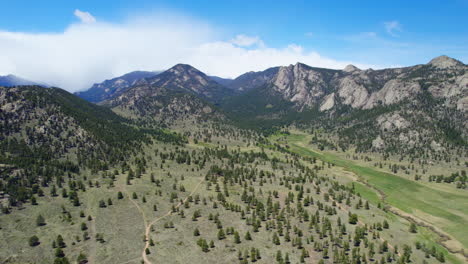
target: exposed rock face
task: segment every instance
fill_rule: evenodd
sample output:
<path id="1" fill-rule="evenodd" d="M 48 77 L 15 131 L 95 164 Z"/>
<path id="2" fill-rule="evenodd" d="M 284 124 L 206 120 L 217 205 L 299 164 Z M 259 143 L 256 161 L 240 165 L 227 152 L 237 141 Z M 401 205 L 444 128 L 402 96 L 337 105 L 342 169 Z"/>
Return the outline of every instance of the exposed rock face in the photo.
<path id="1" fill-rule="evenodd" d="M 383 139 L 382 139 L 380 135 L 372 141 L 372 147 L 378 150 L 382 149 L 383 147 L 384 149 L 385 143 Z"/>
<path id="2" fill-rule="evenodd" d="M 392 131 L 402 129 L 409 127 L 410 123 L 399 114 L 397 113 L 393 113 L 389 114 L 383 115 L 377 118 L 377 121 L 379 125 L 381 130 L 390 131 Z"/>
<path id="3" fill-rule="evenodd" d="M 350 64 L 351 65 L 347 65 L 343 70 L 345 72 L 351 73 L 354 72 L 358 72 L 361 70 L 355 66 Z"/>
<path id="4" fill-rule="evenodd" d="M 335 93 L 333 93 L 325 97 L 324 101 L 320 107 L 320 111 L 324 111 L 329 110 L 333 108 L 335 104 Z"/>
<path id="5" fill-rule="evenodd" d="M 459 61 L 444 55 L 435 58 L 431 60 L 428 64 L 437 68 L 441 69 L 454 68 L 452 67 L 464 66 L 462 65 L 464 64 Z"/>
<path id="6" fill-rule="evenodd" d="M 275 90 L 279 91 L 287 99 L 296 103 L 299 107 L 310 106 L 317 103 L 327 92 L 327 83 L 322 73 L 314 70 L 310 67 L 300 63 L 295 64 L 297 65 L 292 65 L 285 67 L 280 67 L 278 72 L 275 77 L 271 81 Z"/>
<path id="7" fill-rule="evenodd" d="M 354 108 L 359 108 L 365 105 L 369 98 L 369 94 L 366 88 L 362 85 L 357 83 L 355 79 L 351 76 L 345 76 L 340 82 L 338 94 L 343 100 L 343 104 L 350 105 Z"/>
<path id="8" fill-rule="evenodd" d="M 350 106 L 356 109 L 371 109 L 379 105 L 389 105 L 413 98 L 427 89 L 435 97 L 446 99 L 447 106 L 455 107 L 463 111 L 468 111 L 467 105 L 468 97 L 468 66 L 461 62 L 445 56 L 441 56 L 432 60 L 427 64 L 410 67 L 378 70 L 361 70 L 352 65 L 348 65 L 342 70 L 336 70 L 315 68 L 299 63 L 285 67 L 271 68 L 262 73 L 255 73 L 255 77 L 262 76 L 262 78 L 252 79 L 243 85 L 252 90 L 252 86 L 269 84 L 272 88 L 281 94 L 283 98 L 294 103 L 299 110 L 311 107 L 318 106 L 321 111 L 327 111 L 332 110 L 341 104 Z"/>
<path id="9" fill-rule="evenodd" d="M 406 98 L 409 98 L 414 95 L 421 91 L 420 87 L 418 83 L 411 83 L 403 82 L 399 80 L 392 80 L 387 82 L 384 87 L 380 90 L 371 94 L 368 98 L 365 99 L 366 102 L 363 106 L 364 109 L 370 109 L 374 107 L 379 104 L 388 105 L 400 102 L 401 101 Z"/>
<path id="10" fill-rule="evenodd" d="M 466 103 L 468 100 L 468 70 L 461 71 L 456 70 L 464 67 L 461 67 L 448 70 L 452 77 L 447 78 L 443 81 L 431 83 L 430 87 L 428 89 L 430 93 L 434 96 L 438 98 L 446 98 L 446 102 L 448 106 L 456 107 L 458 109 L 464 111 L 468 111 L 468 107 Z M 460 74 L 464 72 L 463 76 Z"/>

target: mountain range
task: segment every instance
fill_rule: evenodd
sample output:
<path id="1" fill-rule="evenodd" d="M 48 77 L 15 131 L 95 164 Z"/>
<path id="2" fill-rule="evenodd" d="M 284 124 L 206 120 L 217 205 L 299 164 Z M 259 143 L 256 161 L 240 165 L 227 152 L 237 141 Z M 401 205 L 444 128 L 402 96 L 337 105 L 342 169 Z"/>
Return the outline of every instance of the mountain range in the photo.
<path id="1" fill-rule="evenodd" d="M 44 87 L 48 87 L 48 85 L 44 83 L 41 83 L 28 80 L 11 74 L 4 76 L 0 76 L 0 86 L 10 87 L 11 86 L 33 85 L 43 86 Z"/>
<path id="2" fill-rule="evenodd" d="M 259 72 L 248 72 L 234 79 L 227 79 L 207 75 L 189 65 L 179 64 L 163 72 L 133 72 L 92 86 L 89 90 L 75 94 L 91 102 L 100 102 L 113 99 L 123 94 L 135 86 L 148 85 L 190 91 L 211 101 L 216 102 L 235 94 L 240 94 L 267 86 L 269 90 L 278 92 L 283 99 L 293 103 L 297 110 L 301 111 L 316 107 L 322 112 L 332 110 L 341 105 L 346 105 L 356 109 L 371 109 L 379 105 L 392 105 L 427 90 L 435 97 L 447 99 L 447 104 L 465 112 L 468 108 L 466 91 L 467 79 L 466 72 L 467 66 L 461 62 L 446 56 L 440 56 L 425 64 L 410 67 L 375 70 L 371 69 L 361 70 L 350 64 L 342 70 L 336 70 L 311 67 L 301 63 L 293 65 L 270 68 Z M 93 96 L 93 94 L 106 93 L 105 96 Z"/>
<path id="3" fill-rule="evenodd" d="M 121 87 L 114 81 L 112 87 L 108 86 L 108 81 L 93 86 L 89 91 L 114 91 L 98 104 L 109 106 L 117 112 L 135 119 L 165 120 L 171 122 L 183 116 L 224 118 L 246 128 L 259 128 L 265 130 L 294 123 L 300 125 L 326 127 L 337 134 L 339 144 L 344 148 L 355 146 L 362 151 L 387 151 L 403 153 L 411 153 L 418 149 L 428 149 L 432 151 L 441 151 L 450 149 L 447 144 L 466 142 L 468 127 L 467 121 L 468 101 L 468 66 L 457 60 L 444 56 L 440 56 L 425 64 L 408 67 L 375 70 L 371 69 L 362 70 L 350 64 L 342 70 L 311 67 L 302 63 L 286 66 L 274 67 L 258 72 L 249 72 L 231 80 L 207 75 L 189 65 L 179 64 L 161 73 L 149 77 L 133 80 L 133 85 Z M 113 80 L 119 80 L 126 77 L 122 76 Z M 76 95 L 86 97 L 81 92 Z"/>
<path id="4" fill-rule="evenodd" d="M 466 147 L 468 128 L 468 65 L 443 55 L 425 64 L 408 67 L 375 70 L 371 69 L 362 70 L 350 64 L 342 70 L 311 67 L 302 63 L 286 66 L 274 67 L 258 72 L 248 72 L 234 79 L 226 79 L 208 75 L 187 64 L 178 64 L 164 72 L 152 72 L 136 71 L 94 85 L 86 91 L 75 93 L 79 97 L 103 107 L 132 122 L 142 122 L 153 127 L 173 125 L 181 120 L 216 121 L 222 120 L 240 127 L 259 130 L 268 133 L 285 125 L 322 128 L 336 135 L 336 145 L 344 149 L 356 147 L 358 151 L 374 151 L 414 155 L 415 151 L 441 152 Z M 26 88 L 7 91 L 20 91 Z M 16 108 L 9 105 L 7 109 Z"/>

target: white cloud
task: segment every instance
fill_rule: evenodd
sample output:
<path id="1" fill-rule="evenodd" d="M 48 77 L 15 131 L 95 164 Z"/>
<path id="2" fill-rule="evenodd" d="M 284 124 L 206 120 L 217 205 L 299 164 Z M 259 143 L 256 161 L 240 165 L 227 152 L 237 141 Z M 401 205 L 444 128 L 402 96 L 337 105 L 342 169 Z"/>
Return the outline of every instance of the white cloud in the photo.
<path id="1" fill-rule="evenodd" d="M 384 25 L 386 30 L 388 34 L 394 37 L 398 37 L 398 36 L 397 32 L 401 32 L 402 30 L 402 25 L 397 21 L 387 21 L 389 22 L 384 22 Z"/>
<path id="2" fill-rule="evenodd" d="M 96 22 L 96 20 L 89 12 L 85 12 L 78 9 L 75 9 L 74 14 L 77 18 L 79 18 L 82 23 L 92 23 Z"/>
<path id="3" fill-rule="evenodd" d="M 301 46 L 293 43 L 283 48 L 268 47 L 260 38 L 241 35 L 234 37 L 235 42 L 223 39 L 215 27 L 202 22 L 174 15 L 170 15 L 166 12 L 132 18 L 121 23 L 106 23 L 102 22 L 73 24 L 60 33 L 28 33 L 0 31 L 0 75 L 12 73 L 32 80 L 41 81 L 72 91 L 83 90 L 98 82 L 136 70 L 161 70 L 166 69 L 178 63 L 188 63 L 208 74 L 224 77 L 235 77 L 248 71 L 257 71 L 280 65 L 286 65 L 302 62 L 312 66 L 332 68 L 343 68 L 351 62 L 361 68 L 370 67 L 355 62 L 335 60 L 305 49 Z"/>
<path id="4" fill-rule="evenodd" d="M 233 39 L 230 42 L 238 46 L 243 47 L 249 47 L 255 45 L 262 47 L 264 46 L 264 44 L 262 40 L 257 36 L 249 36 L 241 34 L 239 35 L 238 35 Z"/>
<path id="5" fill-rule="evenodd" d="M 313 37 L 314 35 L 314 33 L 310 32 L 306 32 L 304 35 L 307 37 Z"/>

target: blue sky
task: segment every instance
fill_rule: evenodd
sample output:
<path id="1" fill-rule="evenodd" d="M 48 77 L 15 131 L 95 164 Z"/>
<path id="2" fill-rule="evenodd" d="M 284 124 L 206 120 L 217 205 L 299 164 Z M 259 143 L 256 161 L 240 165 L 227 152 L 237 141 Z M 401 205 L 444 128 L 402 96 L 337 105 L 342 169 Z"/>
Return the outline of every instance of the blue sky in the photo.
<path id="1" fill-rule="evenodd" d="M 444 54 L 468 63 L 468 0 L 440 1 L 151 1 L 143 0 L 121 1 L 85 1 L 48 1 L 0 0 L 0 34 L 0 48 L 6 47 L 8 64 L 0 65 L 0 75 L 8 71 L 28 77 L 52 79 L 51 82 L 64 86 L 70 86 L 69 90 L 83 89 L 90 82 L 120 74 L 135 67 L 146 70 L 158 70 L 179 62 L 190 63 L 209 73 L 233 78 L 244 71 L 256 70 L 301 60 L 314 66 L 339 68 L 348 63 L 375 68 L 403 66 L 425 63 L 434 57 Z M 94 73 L 80 72 L 77 77 L 90 79 L 74 86 L 65 81 L 73 72 L 58 73 L 62 67 L 73 67 L 80 71 L 80 66 L 62 62 L 53 52 L 58 49 L 64 54 L 77 50 L 92 53 L 95 60 L 108 60 L 107 64 L 95 61 L 87 67 Z M 29 70 L 24 57 L 11 55 L 16 52 L 25 53 L 18 46 L 33 52 L 50 53 L 50 73 L 34 74 L 39 69 L 46 71 L 47 55 L 35 58 L 43 62 Z M 122 32 L 122 41 L 112 54 L 103 47 L 114 46 L 115 42 L 107 42 L 110 37 L 99 38 L 113 30 Z M 91 57 L 84 59 L 67 56 L 62 56 L 77 63 L 90 64 Z M 134 53 L 132 46 L 136 49 L 145 50 L 154 62 L 144 60 L 146 56 Z M 122 60 L 110 60 L 98 56 L 117 56 L 122 55 Z M 45 47 L 49 42 L 59 46 L 49 51 Z M 187 51 L 193 47 L 197 47 L 196 56 Z M 224 66 L 214 60 L 220 60 L 235 66 Z M 74 47 L 70 38 L 81 44 Z M 140 47 L 141 42 L 154 44 Z M 146 40 L 145 35 L 158 36 Z M 139 42 L 131 42 L 128 38 L 136 38 Z M 101 49 L 89 45 L 93 42 Z M 180 42 L 186 42 L 188 47 L 182 46 Z M 92 20 L 80 17 L 80 13 Z M 246 57 L 241 60 L 232 57 Z M 167 46 L 160 44 L 167 41 Z M 231 57 L 229 52 L 237 55 Z M 140 35 L 133 33 L 142 31 Z"/>

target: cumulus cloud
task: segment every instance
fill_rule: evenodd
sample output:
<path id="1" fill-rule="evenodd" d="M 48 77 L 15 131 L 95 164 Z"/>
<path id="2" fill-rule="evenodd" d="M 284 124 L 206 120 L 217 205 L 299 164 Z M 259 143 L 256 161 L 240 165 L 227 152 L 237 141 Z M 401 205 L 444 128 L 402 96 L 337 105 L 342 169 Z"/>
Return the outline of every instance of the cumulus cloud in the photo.
<path id="1" fill-rule="evenodd" d="M 384 22 L 384 25 L 386 30 L 388 34 L 394 37 L 396 37 L 398 36 L 397 32 L 401 32 L 402 30 L 402 25 L 397 21 L 387 21 L 389 22 Z"/>
<path id="2" fill-rule="evenodd" d="M 95 22 L 72 24 L 61 33 L 29 33 L 0 31 L 0 75 L 12 73 L 36 81 L 40 81 L 72 91 L 83 90 L 98 82 L 136 70 L 162 70 L 167 69 L 178 63 L 188 63 L 208 74 L 223 77 L 235 77 L 248 71 L 259 71 L 273 66 L 286 65 L 302 62 L 312 66 L 332 68 L 343 68 L 351 62 L 361 68 L 370 67 L 355 62 L 339 61 L 322 56 L 316 52 L 306 50 L 302 46 L 294 44 L 279 48 L 268 47 L 259 37 L 240 35 L 223 40 L 225 32 L 221 32 L 213 26 L 200 21 L 196 21 L 175 15 L 169 15 L 161 13 L 130 18 L 120 23 L 106 23 L 99 20 Z"/>
<path id="3" fill-rule="evenodd" d="M 96 20 L 89 12 L 85 12 L 78 9 L 77 8 L 74 12 L 74 15 L 78 18 L 79 18 L 82 23 L 92 23 L 96 22 Z"/>

